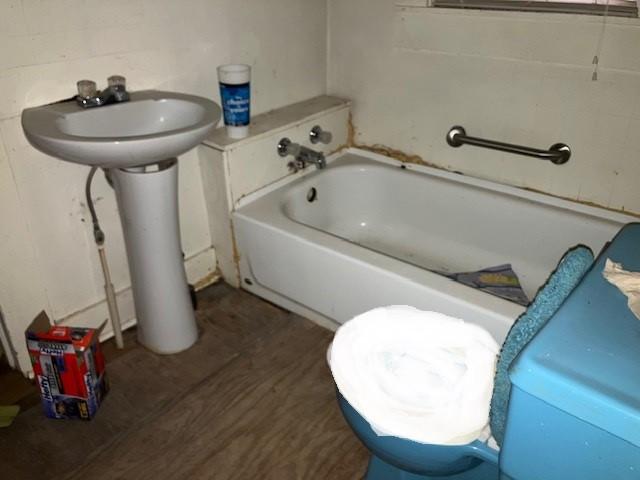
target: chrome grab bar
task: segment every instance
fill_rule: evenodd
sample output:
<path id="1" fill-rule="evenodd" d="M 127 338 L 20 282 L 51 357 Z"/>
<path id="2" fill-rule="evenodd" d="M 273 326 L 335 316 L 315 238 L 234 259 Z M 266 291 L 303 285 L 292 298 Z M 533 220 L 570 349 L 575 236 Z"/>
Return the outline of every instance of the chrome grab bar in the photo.
<path id="1" fill-rule="evenodd" d="M 548 160 L 557 165 L 565 164 L 571 158 L 571 150 L 569 146 L 563 143 L 557 143 L 553 145 L 547 150 L 543 150 L 496 141 L 469 136 L 467 136 L 464 128 L 460 126 L 454 126 L 448 132 L 446 138 L 447 143 L 452 147 L 459 147 L 465 144 L 528 156 L 544 160 Z"/>

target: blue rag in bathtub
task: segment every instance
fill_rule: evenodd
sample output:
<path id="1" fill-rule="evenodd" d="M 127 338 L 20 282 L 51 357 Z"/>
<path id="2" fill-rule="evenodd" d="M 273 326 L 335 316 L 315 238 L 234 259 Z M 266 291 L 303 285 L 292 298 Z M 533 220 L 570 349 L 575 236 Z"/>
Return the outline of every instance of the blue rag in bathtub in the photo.
<path id="1" fill-rule="evenodd" d="M 463 284 L 519 304 L 525 306 L 529 304 L 529 299 L 522 288 L 518 277 L 510 264 L 504 264 L 498 266 L 492 267 L 477 271 L 472 272 L 452 273 L 438 271 L 437 273 Z"/>

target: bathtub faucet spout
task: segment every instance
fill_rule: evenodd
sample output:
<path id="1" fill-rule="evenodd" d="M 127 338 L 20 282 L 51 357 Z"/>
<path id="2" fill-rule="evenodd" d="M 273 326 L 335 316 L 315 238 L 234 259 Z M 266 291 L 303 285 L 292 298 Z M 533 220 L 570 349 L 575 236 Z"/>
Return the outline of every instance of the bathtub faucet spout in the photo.
<path id="1" fill-rule="evenodd" d="M 306 168 L 307 165 L 314 164 L 319 169 L 325 168 L 326 164 L 326 160 L 324 154 L 322 153 L 296 143 L 291 142 L 291 140 L 287 138 L 283 138 L 279 143 L 277 148 L 278 152 L 281 157 L 294 156 L 294 161 L 289 164 L 290 170 L 297 171 Z"/>

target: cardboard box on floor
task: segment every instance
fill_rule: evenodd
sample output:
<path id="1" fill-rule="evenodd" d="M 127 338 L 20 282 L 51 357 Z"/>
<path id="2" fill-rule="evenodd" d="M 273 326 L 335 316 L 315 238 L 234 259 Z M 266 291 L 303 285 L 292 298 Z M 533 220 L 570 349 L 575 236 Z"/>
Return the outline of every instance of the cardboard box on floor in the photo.
<path id="1" fill-rule="evenodd" d="M 27 346 L 40 392 L 45 415 L 55 419 L 78 418 L 88 420 L 94 417 L 108 389 L 104 357 L 100 347 L 99 336 L 104 324 L 97 329 L 59 326 L 53 325 L 44 310 L 34 319 L 25 332 Z"/>

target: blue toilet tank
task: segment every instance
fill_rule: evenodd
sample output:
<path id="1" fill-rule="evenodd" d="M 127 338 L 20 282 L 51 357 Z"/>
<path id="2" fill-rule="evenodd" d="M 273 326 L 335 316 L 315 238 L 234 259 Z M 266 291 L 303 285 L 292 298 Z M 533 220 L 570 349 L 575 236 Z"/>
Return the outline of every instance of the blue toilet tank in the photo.
<path id="1" fill-rule="evenodd" d="M 640 479 L 640 322 L 627 307 L 627 299 L 617 288 L 606 281 L 602 274 L 606 259 L 621 263 L 626 270 L 640 271 L 640 224 L 632 224 L 625 227 L 601 254 L 591 269 L 550 321 L 527 346 L 511 367 L 512 388 L 504 440 L 500 455 L 500 468 L 504 479 L 531 480 L 593 480 Z"/>

